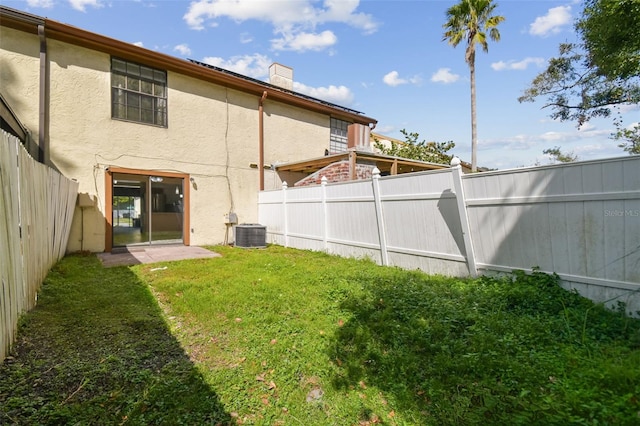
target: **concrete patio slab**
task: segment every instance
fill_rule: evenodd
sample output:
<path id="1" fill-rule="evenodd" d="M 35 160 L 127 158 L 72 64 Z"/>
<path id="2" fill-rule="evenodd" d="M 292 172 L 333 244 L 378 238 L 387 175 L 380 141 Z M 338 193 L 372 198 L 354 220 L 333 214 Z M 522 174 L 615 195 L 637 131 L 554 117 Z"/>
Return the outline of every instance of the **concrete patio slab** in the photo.
<path id="1" fill-rule="evenodd" d="M 130 266 L 138 264 L 145 264 L 166 261 L 184 260 L 188 259 L 221 257 L 220 255 L 204 248 L 195 246 L 170 245 L 164 246 L 151 246 L 129 247 L 120 251 L 115 251 L 111 253 L 98 253 L 97 256 L 101 261 L 104 267 L 125 266 Z"/>

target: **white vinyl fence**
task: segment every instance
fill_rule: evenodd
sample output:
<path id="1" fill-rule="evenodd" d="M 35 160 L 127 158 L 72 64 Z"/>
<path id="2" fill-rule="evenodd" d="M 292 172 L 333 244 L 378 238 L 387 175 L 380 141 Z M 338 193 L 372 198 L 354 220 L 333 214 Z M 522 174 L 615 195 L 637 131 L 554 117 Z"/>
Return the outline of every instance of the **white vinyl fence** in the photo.
<path id="1" fill-rule="evenodd" d="M 0 362 L 5 358 L 14 339 L 19 316 L 35 306 L 38 291 L 49 269 L 64 256 L 68 239 L 78 188 L 77 182 L 71 181 L 52 169 L 32 159 L 16 137 L 0 130 Z"/>
<path id="2" fill-rule="evenodd" d="M 259 193 L 259 222 L 267 228 L 267 242 L 296 248 L 317 250 L 348 257 L 368 257 L 380 264 L 422 270 L 428 273 L 461 276 L 537 269 L 559 275 L 565 288 L 574 288 L 587 297 L 613 306 L 618 301 L 625 302 L 630 313 L 640 310 L 640 155 L 620 158 L 463 175 L 459 166 L 444 170 L 383 177 L 375 174 L 372 180 L 306 187 L 268 191 Z"/>

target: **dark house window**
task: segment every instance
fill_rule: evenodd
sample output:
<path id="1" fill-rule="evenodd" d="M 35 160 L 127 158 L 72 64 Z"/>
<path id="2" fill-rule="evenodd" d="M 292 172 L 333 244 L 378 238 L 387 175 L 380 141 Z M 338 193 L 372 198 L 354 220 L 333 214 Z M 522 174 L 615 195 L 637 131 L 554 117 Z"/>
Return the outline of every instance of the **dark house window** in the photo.
<path id="1" fill-rule="evenodd" d="M 112 98 L 112 118 L 167 127 L 167 76 L 166 72 L 112 57 L 111 64 Z"/>
<path id="2" fill-rule="evenodd" d="M 338 153 L 347 151 L 348 135 L 348 126 L 352 123 L 334 118 L 331 118 L 330 141 L 330 147 L 329 151 L 332 153 Z"/>

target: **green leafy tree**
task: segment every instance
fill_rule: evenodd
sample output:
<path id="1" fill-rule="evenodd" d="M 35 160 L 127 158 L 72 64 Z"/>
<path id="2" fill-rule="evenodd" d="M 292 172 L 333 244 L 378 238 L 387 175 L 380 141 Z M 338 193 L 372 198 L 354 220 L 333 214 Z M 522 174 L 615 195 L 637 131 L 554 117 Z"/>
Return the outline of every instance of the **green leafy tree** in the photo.
<path id="1" fill-rule="evenodd" d="M 618 130 L 611 136 L 616 140 L 623 141 L 617 146 L 621 147 L 625 151 L 632 155 L 636 155 L 640 154 L 640 124 L 635 124 L 629 127 L 625 128 L 620 124 L 615 123 Z"/>
<path id="2" fill-rule="evenodd" d="M 117 209 L 128 209 L 132 202 L 131 197 L 127 196 L 113 196 L 113 206 Z"/>
<path id="3" fill-rule="evenodd" d="M 543 108 L 551 108 L 550 117 L 562 121 L 575 121 L 579 127 L 595 117 L 611 117 L 613 111 L 617 109 L 618 115 L 612 119 L 617 130 L 611 137 L 620 142 L 619 146 L 631 154 L 640 154 L 640 128 L 637 124 L 625 128 L 620 113 L 620 107 L 637 105 L 640 100 L 640 34 L 637 30 L 640 25 L 640 0 L 587 0 L 581 17 L 576 24 L 576 30 L 581 39 L 580 43 L 564 43 L 560 45 L 558 56 L 549 60 L 548 68 L 534 78 L 530 86 L 518 100 L 522 102 L 532 102 L 539 98 L 547 98 Z"/>
<path id="4" fill-rule="evenodd" d="M 502 16 L 493 14 L 497 5 L 491 0 L 463 0 L 449 8 L 446 13 L 447 21 L 443 26 L 445 30 L 443 40 L 455 47 L 462 42 L 466 41 L 465 59 L 470 71 L 471 107 L 472 155 L 472 172 L 477 171 L 477 136 L 476 103 L 475 60 L 476 45 L 480 45 L 484 52 L 488 52 L 488 38 L 496 42 L 500 40 L 500 35 L 497 26 L 506 19 Z"/>
<path id="5" fill-rule="evenodd" d="M 567 163 L 574 162 L 578 160 L 578 156 L 572 152 L 565 153 L 561 151 L 560 147 L 556 145 L 556 147 L 543 150 L 543 154 L 550 156 L 553 163 L 557 163 L 558 162 L 563 163 Z"/>
<path id="6" fill-rule="evenodd" d="M 391 140 L 391 146 L 383 145 L 378 139 L 374 139 L 374 145 L 382 154 L 421 161 L 443 164 L 449 164 L 453 156 L 447 152 L 456 146 L 453 141 L 441 142 L 427 142 L 426 140 L 418 141 L 419 133 L 413 133 L 407 132 L 404 128 L 400 132 L 405 136 L 405 143 L 398 143 Z"/>
<path id="7" fill-rule="evenodd" d="M 638 30 L 640 26 L 640 0 L 587 0 L 582 14 L 582 18 L 578 20 L 576 27 L 584 42 L 585 48 L 589 53 L 589 60 L 599 73 L 609 78 L 627 79 L 640 75 L 640 38 Z"/>

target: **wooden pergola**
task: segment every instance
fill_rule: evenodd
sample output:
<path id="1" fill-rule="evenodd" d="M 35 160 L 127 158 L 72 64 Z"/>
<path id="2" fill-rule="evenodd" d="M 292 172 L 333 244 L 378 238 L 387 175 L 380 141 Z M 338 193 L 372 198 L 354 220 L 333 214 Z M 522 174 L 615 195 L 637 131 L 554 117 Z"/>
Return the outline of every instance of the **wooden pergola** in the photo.
<path id="1" fill-rule="evenodd" d="M 331 164 L 347 160 L 349 161 L 350 179 L 355 181 L 356 177 L 356 164 L 366 164 L 375 165 L 383 175 L 394 175 L 413 172 L 442 169 L 450 167 L 448 165 L 426 162 L 379 154 L 363 151 L 349 150 L 349 151 L 297 162 L 275 165 L 275 170 L 279 172 L 293 172 L 304 173 L 308 175 L 314 173 Z"/>

